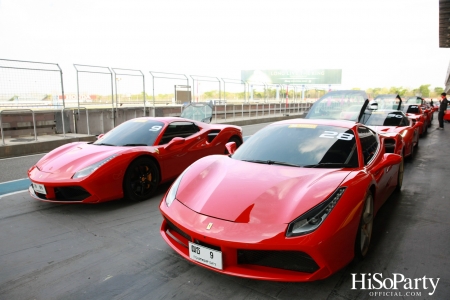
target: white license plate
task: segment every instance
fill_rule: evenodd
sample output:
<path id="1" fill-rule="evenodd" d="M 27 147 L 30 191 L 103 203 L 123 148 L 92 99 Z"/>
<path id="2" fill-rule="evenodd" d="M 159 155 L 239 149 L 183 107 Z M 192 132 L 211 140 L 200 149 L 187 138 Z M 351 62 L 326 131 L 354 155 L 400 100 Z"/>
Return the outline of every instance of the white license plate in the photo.
<path id="1" fill-rule="evenodd" d="M 44 185 L 35 183 L 32 183 L 34 191 L 41 194 L 46 194 L 46 190 Z"/>
<path id="2" fill-rule="evenodd" d="M 205 247 L 194 243 L 189 242 L 189 257 L 194 260 L 203 264 L 219 269 L 223 270 L 222 261 L 222 252 Z"/>

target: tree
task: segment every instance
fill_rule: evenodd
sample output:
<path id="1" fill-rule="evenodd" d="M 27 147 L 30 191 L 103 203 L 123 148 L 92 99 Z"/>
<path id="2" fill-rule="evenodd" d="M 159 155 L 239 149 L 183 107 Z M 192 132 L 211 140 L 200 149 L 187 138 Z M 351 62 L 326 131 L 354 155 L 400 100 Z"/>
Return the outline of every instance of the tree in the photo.
<path id="1" fill-rule="evenodd" d="M 421 85 L 419 88 L 419 92 L 420 92 L 422 97 L 429 97 L 430 95 L 430 89 L 429 91 L 430 84 L 425 84 L 427 85 Z"/>
<path id="2" fill-rule="evenodd" d="M 437 95 L 439 95 L 444 92 L 444 89 L 441 87 L 436 87 L 435 86 L 434 91 L 436 94 Z"/>

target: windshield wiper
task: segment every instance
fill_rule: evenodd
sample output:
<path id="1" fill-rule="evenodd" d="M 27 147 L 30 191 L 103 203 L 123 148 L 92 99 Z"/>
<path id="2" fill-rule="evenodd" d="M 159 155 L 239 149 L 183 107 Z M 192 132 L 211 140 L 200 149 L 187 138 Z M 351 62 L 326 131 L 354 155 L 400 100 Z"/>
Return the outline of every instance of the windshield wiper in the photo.
<path id="1" fill-rule="evenodd" d="M 300 167 L 300 165 L 293 164 L 284 162 L 269 160 L 241 160 L 243 161 L 256 163 L 272 165 L 282 165 L 287 166 Z"/>
<path id="2" fill-rule="evenodd" d="M 130 143 L 131 144 L 126 144 L 121 146 L 149 146 L 146 144 L 136 144 L 138 143 L 134 144 Z"/>
<path id="3" fill-rule="evenodd" d="M 354 167 L 350 164 L 342 163 L 319 163 L 317 164 L 305 165 L 301 167 L 308 168 L 330 168 L 328 167 L 335 168 L 339 168 L 350 167 Z"/>
<path id="4" fill-rule="evenodd" d="M 92 145 L 101 145 L 112 146 L 116 146 L 116 145 L 105 143 L 95 143 Z"/>

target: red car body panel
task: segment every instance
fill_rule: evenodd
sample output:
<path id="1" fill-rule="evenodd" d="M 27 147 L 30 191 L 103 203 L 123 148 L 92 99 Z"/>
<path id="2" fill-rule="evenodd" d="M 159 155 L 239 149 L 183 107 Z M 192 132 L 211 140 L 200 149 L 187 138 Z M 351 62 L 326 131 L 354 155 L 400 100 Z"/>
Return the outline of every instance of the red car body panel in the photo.
<path id="1" fill-rule="evenodd" d="M 419 126 L 419 135 L 422 135 L 426 130 L 426 126 L 428 126 L 428 119 L 426 115 L 426 113 L 425 115 L 420 107 L 419 108 L 421 112 L 416 114 L 410 113 L 405 113 L 408 118 L 416 120 L 414 121 L 417 122 L 421 122 L 422 124 L 423 125 Z"/>
<path id="2" fill-rule="evenodd" d="M 242 134 L 239 127 L 228 125 L 210 124 L 195 122 L 200 128 L 200 132 L 185 138 L 185 142 L 179 145 L 174 145 L 167 149 L 168 144 L 158 145 L 165 128 L 172 122 L 185 121 L 194 122 L 186 119 L 173 117 L 171 118 L 147 118 L 157 120 L 165 124 L 154 144 L 156 146 L 137 146 L 129 147 L 93 145 L 85 142 L 70 143 L 57 148 L 47 154 L 28 170 L 28 176 L 32 182 L 44 185 L 48 195 L 44 198 L 37 195 L 30 186 L 29 192 L 32 197 L 42 201 L 64 203 L 97 203 L 122 198 L 124 194 L 122 184 L 128 165 L 135 159 L 142 156 L 152 157 L 157 164 L 160 174 L 160 183 L 166 182 L 178 176 L 190 164 L 204 156 L 224 153 L 225 145 L 232 136 L 238 136 L 242 141 Z M 83 187 L 91 196 L 81 201 L 68 201 L 64 199 L 55 199 L 55 187 Z M 77 179 L 73 178 L 74 173 L 112 155 L 116 156 L 87 177 Z M 220 134 L 209 143 L 207 134 L 212 130 L 220 130 Z"/>
<path id="3" fill-rule="evenodd" d="M 450 110 L 447 110 L 444 115 L 444 120 L 449 121 L 450 121 Z"/>
<path id="4" fill-rule="evenodd" d="M 362 159 L 363 154 L 359 148 L 359 167 L 338 169 L 302 168 L 286 166 L 257 164 L 233 159 L 226 156 L 211 156 L 203 158 L 190 166 L 184 174 L 178 187 L 176 198 L 169 207 L 165 201 L 167 193 L 160 205 L 160 210 L 164 218 L 160 231 L 163 238 L 174 250 L 186 259 L 203 267 L 225 274 L 249 278 L 279 281 L 310 281 L 326 278 L 349 263 L 354 258 L 354 244 L 366 193 L 370 189 L 374 195 L 374 210 L 375 214 L 393 191 L 397 184 L 398 164 L 383 168 L 379 167 L 385 158 L 384 145 L 386 139 L 395 140 L 395 154 L 401 154 L 403 150 L 403 141 L 400 135 L 393 133 L 379 134 L 380 146 L 375 158 L 365 166 Z M 313 272 L 302 272 L 239 262 L 239 252 L 248 250 L 269 251 L 289 251 L 305 253 L 318 265 Z M 346 187 L 345 192 L 323 223 L 314 232 L 294 237 L 287 237 L 286 233 L 289 223 L 330 197 L 338 187 Z M 221 270 L 193 260 L 189 256 L 189 242 L 219 247 L 223 255 L 223 269 Z M 285 123 L 333 124 L 343 127 L 342 122 L 330 120 L 313 120 L 309 119 L 278 122 Z M 355 135 L 358 145 L 360 139 Z"/>
<path id="5" fill-rule="evenodd" d="M 420 127 L 423 126 L 419 123 L 417 123 L 412 126 L 414 127 L 408 126 L 368 126 L 371 128 L 380 133 L 386 133 L 390 132 L 399 134 L 403 137 L 404 145 L 404 156 L 406 157 L 410 156 L 413 152 L 413 148 L 418 144 Z"/>

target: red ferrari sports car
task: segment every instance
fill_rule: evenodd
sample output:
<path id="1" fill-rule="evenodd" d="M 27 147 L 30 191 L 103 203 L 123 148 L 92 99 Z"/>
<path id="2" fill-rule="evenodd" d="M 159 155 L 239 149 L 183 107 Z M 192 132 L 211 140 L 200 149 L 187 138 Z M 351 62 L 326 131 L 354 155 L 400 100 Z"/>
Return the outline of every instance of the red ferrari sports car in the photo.
<path id="1" fill-rule="evenodd" d="M 226 144 L 231 156 L 215 155 L 200 159 L 184 171 L 171 186 L 160 204 L 163 220 L 160 231 L 162 236 L 171 248 L 187 260 L 211 270 L 226 274 L 249 278 L 279 281 L 310 281 L 326 278 L 349 263 L 355 257 L 364 257 L 368 251 L 371 238 L 374 216 L 393 191 L 401 189 L 403 177 L 403 141 L 401 135 L 394 133 L 379 134 L 364 125 L 350 121 L 314 119 L 295 119 L 274 123 L 265 127 L 252 136 L 236 151 L 233 143 Z"/>
<path id="2" fill-rule="evenodd" d="M 419 128 L 419 135 L 421 136 L 427 133 L 428 131 L 428 124 L 431 124 L 429 120 L 428 114 L 424 111 L 420 105 L 414 104 L 407 104 L 407 103 L 402 105 L 401 109 L 406 115 L 409 118 L 415 122 L 419 122 L 423 124 Z"/>
<path id="3" fill-rule="evenodd" d="M 403 157 L 412 157 L 415 149 L 419 144 L 419 130 L 422 125 L 422 122 L 414 122 L 405 115 L 402 111 L 396 110 L 378 110 L 372 112 L 362 123 L 374 130 L 381 133 L 394 132 L 402 135 L 404 143 L 404 150 Z"/>
<path id="4" fill-rule="evenodd" d="M 229 125 L 208 124 L 187 119 L 174 117 L 158 118 L 145 117 L 133 119 L 123 123 L 107 133 L 94 142 L 77 142 L 64 145 L 48 153 L 28 170 L 28 176 L 32 183 L 29 190 L 31 196 L 42 201 L 66 203 L 97 203 L 122 198 L 133 200 L 141 200 L 148 199 L 153 193 L 159 184 L 175 178 L 191 164 L 197 160 L 207 155 L 227 153 L 224 145 L 228 142 L 234 142 L 239 146 L 242 142 L 242 132 L 240 127 Z"/>
<path id="5" fill-rule="evenodd" d="M 379 132 L 394 132 L 402 135 L 405 147 L 404 152 L 404 157 L 412 157 L 415 149 L 419 144 L 419 133 L 422 127 L 422 123 L 416 121 L 416 116 L 408 118 L 400 109 L 403 101 L 399 95 L 391 94 L 393 95 L 379 95 L 374 100 L 377 105 L 375 107 L 370 113 L 360 120 L 360 122 Z"/>
<path id="6" fill-rule="evenodd" d="M 425 99 L 415 96 L 416 97 L 411 97 L 407 99 L 406 104 L 408 105 L 415 104 L 420 106 L 422 113 L 426 118 L 426 122 L 424 125 L 430 127 L 433 119 L 434 114 L 434 110 L 426 103 Z"/>

